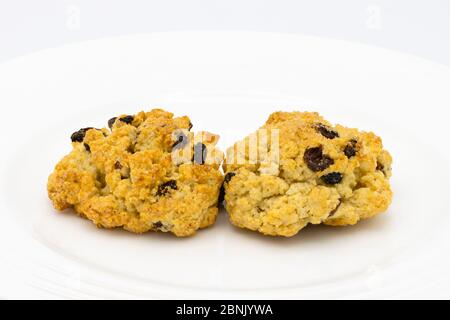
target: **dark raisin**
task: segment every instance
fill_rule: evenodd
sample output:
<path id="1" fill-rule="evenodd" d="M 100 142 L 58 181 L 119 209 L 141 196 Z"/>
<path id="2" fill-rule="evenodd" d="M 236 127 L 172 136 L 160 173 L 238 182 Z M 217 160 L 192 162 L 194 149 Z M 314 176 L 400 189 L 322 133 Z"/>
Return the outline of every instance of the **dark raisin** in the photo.
<path id="1" fill-rule="evenodd" d="M 164 196 L 168 191 L 170 189 L 178 190 L 177 189 L 177 184 L 175 180 L 170 180 L 164 183 L 159 186 L 156 195 L 160 196 Z"/>
<path id="2" fill-rule="evenodd" d="M 118 117 L 114 117 L 108 120 L 108 126 L 111 130 L 113 126 L 117 118 Z"/>
<path id="3" fill-rule="evenodd" d="M 84 146 L 87 152 L 91 152 L 90 146 L 86 143 L 84 143 Z"/>
<path id="4" fill-rule="evenodd" d="M 228 183 L 232 180 L 231 179 L 237 174 L 233 172 L 230 172 L 226 174 L 224 178 L 224 180 L 227 184 Z"/>
<path id="5" fill-rule="evenodd" d="M 189 124 L 189 130 L 188 128 L 189 132 L 193 127 L 193 125 L 190 121 Z"/>
<path id="6" fill-rule="evenodd" d="M 194 147 L 194 163 L 202 165 L 204 164 L 207 157 L 207 148 L 204 144 L 199 142 Z"/>
<path id="7" fill-rule="evenodd" d="M 218 205 L 219 206 L 223 203 L 225 196 L 225 191 L 224 184 L 222 184 L 222 185 L 219 192 Z"/>
<path id="8" fill-rule="evenodd" d="M 182 149 L 186 146 L 188 142 L 188 138 L 181 132 L 180 132 L 177 137 L 177 139 L 174 143 L 172 147 L 172 149 Z"/>
<path id="9" fill-rule="evenodd" d="M 337 184 L 341 182 L 343 177 L 341 173 L 337 172 L 334 172 L 321 176 L 322 181 L 326 183 L 327 184 L 332 185 Z"/>
<path id="10" fill-rule="evenodd" d="M 344 153 L 347 157 L 348 158 L 350 158 L 356 155 L 356 147 L 357 141 L 353 139 L 351 140 L 350 140 L 346 147 L 345 146 Z"/>
<path id="11" fill-rule="evenodd" d="M 354 157 L 356 155 L 356 151 L 353 146 L 349 145 L 347 145 L 344 150 L 344 153 L 347 157 L 348 158 Z"/>
<path id="12" fill-rule="evenodd" d="M 225 188 L 224 184 L 227 183 L 228 183 L 232 180 L 231 179 L 237 174 L 233 172 L 230 172 L 225 175 L 224 180 L 220 189 L 219 196 L 219 205 L 224 201 L 225 193 Z"/>
<path id="13" fill-rule="evenodd" d="M 114 165 L 114 168 L 118 170 L 122 169 L 122 166 L 120 162 L 118 161 L 116 161 Z"/>
<path id="14" fill-rule="evenodd" d="M 121 117 L 119 120 L 125 123 L 130 124 L 133 122 L 134 118 L 134 116 L 128 115 L 127 116 Z"/>
<path id="15" fill-rule="evenodd" d="M 71 137 L 71 141 L 74 142 L 82 142 L 84 138 L 87 131 L 95 128 L 89 127 L 85 128 L 80 129 L 72 134 Z"/>
<path id="16" fill-rule="evenodd" d="M 154 223 L 153 224 L 153 228 L 157 230 L 159 230 L 163 227 L 163 223 L 159 221 L 158 221 Z"/>
<path id="17" fill-rule="evenodd" d="M 303 158 L 309 169 L 316 172 L 324 170 L 334 163 L 334 160 L 327 156 L 323 154 L 322 149 L 322 147 L 313 147 L 315 148 L 310 148 L 305 150 L 304 156 Z"/>
<path id="18" fill-rule="evenodd" d="M 314 127 L 316 127 L 316 129 L 320 134 L 329 139 L 333 139 L 340 136 L 339 135 L 338 132 L 337 132 L 333 130 L 327 126 L 322 124 L 318 124 Z"/>

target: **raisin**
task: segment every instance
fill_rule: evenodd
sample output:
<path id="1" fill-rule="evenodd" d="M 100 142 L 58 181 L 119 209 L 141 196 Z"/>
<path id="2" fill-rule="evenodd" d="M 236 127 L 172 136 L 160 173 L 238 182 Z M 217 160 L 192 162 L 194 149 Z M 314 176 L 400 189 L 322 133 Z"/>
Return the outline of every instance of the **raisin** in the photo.
<path id="1" fill-rule="evenodd" d="M 347 145 L 344 150 L 344 154 L 348 157 L 346 158 L 350 158 L 356 155 L 356 151 L 353 146 L 349 145 Z"/>
<path id="2" fill-rule="evenodd" d="M 343 177 L 341 173 L 337 172 L 334 172 L 321 176 L 321 180 L 323 181 L 327 184 L 332 185 L 337 184 L 341 182 Z"/>
<path id="3" fill-rule="evenodd" d="M 163 223 L 160 221 L 156 221 L 158 222 L 153 223 L 153 228 L 157 230 L 159 230 L 163 227 Z"/>
<path id="4" fill-rule="evenodd" d="M 189 124 L 189 130 L 188 128 L 189 132 L 193 127 L 193 125 L 190 121 Z"/>
<path id="5" fill-rule="evenodd" d="M 303 158 L 309 169 L 310 169 L 315 172 L 321 171 L 324 170 L 334 163 L 334 160 L 327 156 L 323 154 L 322 149 L 322 147 L 313 147 L 315 148 L 310 148 L 305 150 L 304 156 Z"/>
<path id="6" fill-rule="evenodd" d="M 226 174 L 224 178 L 224 180 L 227 184 L 228 183 L 232 180 L 231 179 L 237 174 L 233 172 L 230 172 Z"/>
<path id="7" fill-rule="evenodd" d="M 114 168 L 118 170 L 122 169 L 122 166 L 120 162 L 118 161 L 117 160 L 114 164 Z"/>
<path id="8" fill-rule="evenodd" d="M 344 153 L 347 157 L 348 158 L 350 158 L 356 155 L 356 147 L 357 141 L 353 139 L 351 140 L 350 140 L 346 147 L 345 146 Z"/>
<path id="9" fill-rule="evenodd" d="M 156 195 L 161 196 L 163 196 L 171 189 L 177 190 L 177 184 L 175 180 L 170 180 L 164 183 L 159 186 Z"/>
<path id="10" fill-rule="evenodd" d="M 84 128 L 80 129 L 72 134 L 71 137 L 71 141 L 74 142 L 82 142 L 84 138 L 87 131 L 91 129 L 95 129 L 92 127 L 86 127 L 88 128 Z"/>
<path id="11" fill-rule="evenodd" d="M 220 189 L 219 196 L 219 205 L 224 201 L 225 193 L 225 189 L 224 185 L 225 183 L 229 183 L 231 180 L 236 174 L 237 173 L 231 172 L 230 172 L 225 175 L 224 180 Z"/>
<path id="12" fill-rule="evenodd" d="M 194 163 L 202 165 L 204 164 L 207 157 L 207 148 L 204 144 L 199 142 L 194 147 Z"/>
<path id="13" fill-rule="evenodd" d="M 186 146 L 188 142 L 188 138 L 182 133 L 180 133 L 177 137 L 177 139 L 174 144 L 173 143 L 172 149 L 182 149 Z"/>
<path id="14" fill-rule="evenodd" d="M 222 184 L 222 185 L 219 192 L 218 205 L 219 207 L 222 204 L 225 198 L 225 191 L 224 184 Z"/>
<path id="15" fill-rule="evenodd" d="M 90 146 L 86 143 L 84 143 L 84 146 L 87 152 L 91 152 Z"/>
<path id="16" fill-rule="evenodd" d="M 340 136 L 339 135 L 338 132 L 337 132 L 333 130 L 327 126 L 322 124 L 317 124 L 315 127 L 318 132 L 325 137 L 329 139 L 333 139 Z"/>
<path id="17" fill-rule="evenodd" d="M 117 118 L 118 117 L 114 117 L 108 120 L 108 126 L 111 130 L 113 126 Z"/>
<path id="18" fill-rule="evenodd" d="M 128 115 L 127 116 L 121 117 L 119 120 L 127 124 L 131 124 L 133 122 L 134 118 L 134 116 Z"/>

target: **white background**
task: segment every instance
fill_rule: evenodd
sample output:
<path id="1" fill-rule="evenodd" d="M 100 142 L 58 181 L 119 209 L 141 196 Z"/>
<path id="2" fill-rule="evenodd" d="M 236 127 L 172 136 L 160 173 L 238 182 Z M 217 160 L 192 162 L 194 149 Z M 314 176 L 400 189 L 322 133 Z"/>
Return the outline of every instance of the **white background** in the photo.
<path id="1" fill-rule="evenodd" d="M 1 136 L 14 138 L 0 140 L 1 149 L 9 151 L 0 163 L 0 172 L 8 173 L 0 185 L 0 211 L 3 227 L 0 237 L 0 297 L 158 297 L 226 297 L 220 289 L 247 288 L 239 297 L 329 297 L 356 296 L 381 298 L 402 297 L 448 298 L 450 285 L 449 229 L 447 172 L 440 170 L 448 164 L 447 128 L 450 74 L 447 69 L 412 57 L 343 42 L 321 40 L 317 38 L 272 35 L 231 33 L 222 35 L 146 36 L 107 40 L 44 52 L 0 66 L 0 101 L 5 119 L 15 119 L 20 109 L 22 131 L 11 121 L 3 122 Z M 389 214 L 361 223 L 356 228 L 306 231 L 293 241 L 274 241 L 233 228 L 223 214 L 216 226 L 174 246 L 175 239 L 154 234 L 145 239 L 123 232 L 113 237 L 74 215 L 53 215 L 43 187 L 54 163 L 69 146 L 66 137 L 86 119 L 99 124 L 122 111 L 123 105 L 135 106 L 137 101 L 152 101 L 148 105 L 169 105 L 177 115 L 189 108 L 197 127 L 224 133 L 231 128 L 235 135 L 224 146 L 248 133 L 249 128 L 257 128 L 272 108 L 274 101 L 292 106 L 303 105 L 298 99 L 285 97 L 302 97 L 301 101 L 326 114 L 332 121 L 374 130 L 385 139 L 387 149 L 394 152 L 395 164 L 393 182 L 396 197 Z M 128 34 L 185 30 L 239 30 L 304 34 L 364 43 L 408 53 L 450 65 L 448 1 L 308 1 L 138 1 L 74 0 L 10 1 L 0 0 L 0 63 L 42 49 L 81 41 Z M 264 283 L 269 289 L 291 283 L 292 276 L 301 266 L 302 276 L 291 291 L 277 290 L 269 295 L 259 287 L 261 278 L 271 270 L 282 270 Z M 220 119 L 204 112 L 211 105 L 234 111 L 221 114 Z M 314 276 L 325 281 L 305 291 Z M 251 114 L 236 121 L 234 114 L 245 109 Z M 335 282 L 324 279 L 320 268 L 325 268 L 327 277 L 344 280 Z M 182 256 L 184 273 L 175 271 Z M 169 284 L 184 282 L 184 290 Z M 264 92 L 262 99 L 253 92 Z M 427 188 L 417 188 L 418 181 Z M 260 113 L 252 112 L 258 105 Z M 408 122 L 404 123 L 406 107 Z M 420 135 L 413 128 L 421 128 Z"/>
<path id="2" fill-rule="evenodd" d="M 311 1 L 289 0 L 167 0 L 163 1 L 127 0 L 16 0 L 12 1 L 0 0 L 0 62 L 41 49 L 84 40 L 120 35 L 161 31 L 200 30 L 237 30 L 283 32 L 305 34 L 362 42 L 413 54 L 445 64 L 450 65 L 450 47 L 449 43 L 450 27 L 450 2 L 443 0 L 412 1 L 402 0 L 319 0 Z"/>

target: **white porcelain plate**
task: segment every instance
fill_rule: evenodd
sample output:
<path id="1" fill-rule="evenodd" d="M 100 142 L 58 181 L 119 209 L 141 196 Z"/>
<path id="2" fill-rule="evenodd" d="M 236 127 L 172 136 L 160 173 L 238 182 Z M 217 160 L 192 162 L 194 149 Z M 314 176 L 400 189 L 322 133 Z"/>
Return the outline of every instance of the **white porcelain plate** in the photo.
<path id="1" fill-rule="evenodd" d="M 0 297 L 9 298 L 382 298 L 450 298 L 450 221 L 449 210 L 450 156 L 448 122 L 450 102 L 450 69 L 410 56 L 358 44 L 300 36 L 258 33 L 160 33 L 91 41 L 38 52 L 0 65 L 1 149 L 0 180 Z M 332 122 L 377 132 L 394 158 L 392 185 L 395 195 L 388 213 L 346 229 L 311 225 L 292 238 L 271 238 L 235 228 L 228 223 L 225 211 L 221 213 L 216 225 L 190 238 L 179 239 L 167 234 L 154 233 L 137 235 L 118 230 L 101 230 L 70 212 L 56 213 L 46 195 L 46 180 L 58 160 L 71 149 L 69 135 L 78 128 L 88 126 L 103 127 L 109 118 L 118 114 L 135 112 L 160 106 L 178 115 L 190 115 L 195 128 L 220 133 L 222 149 L 263 125 L 270 112 L 281 110 L 316 110 Z"/>

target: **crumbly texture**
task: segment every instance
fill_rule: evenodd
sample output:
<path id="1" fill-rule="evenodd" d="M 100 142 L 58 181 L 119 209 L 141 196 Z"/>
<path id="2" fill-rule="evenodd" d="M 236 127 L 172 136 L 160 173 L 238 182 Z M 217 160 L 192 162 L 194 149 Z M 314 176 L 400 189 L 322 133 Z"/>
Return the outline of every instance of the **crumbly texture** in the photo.
<path id="1" fill-rule="evenodd" d="M 218 211 L 218 198 L 223 179 L 219 168 L 223 158 L 223 153 L 215 147 L 219 136 L 205 132 L 201 132 L 195 135 L 189 131 L 192 126 L 189 118 L 185 116 L 176 118 L 171 113 L 158 109 L 147 112 L 141 112 L 133 116 L 122 115 L 108 121 L 110 129 L 83 128 L 71 135 L 73 150 L 59 162 L 48 180 L 48 194 L 56 209 L 61 210 L 72 208 L 81 216 L 93 221 L 98 227 L 111 228 L 120 228 L 137 233 L 152 231 L 171 232 L 180 237 L 193 235 L 198 229 L 208 227 L 215 222 Z"/>
<path id="2" fill-rule="evenodd" d="M 386 210 L 391 202 L 392 194 L 389 182 L 392 159 L 389 153 L 383 148 L 381 139 L 373 133 L 344 127 L 340 125 L 333 126 L 318 114 L 310 112 L 276 112 L 271 115 L 262 129 L 227 150 L 227 160 L 224 168 L 226 173 L 224 182 L 226 206 L 231 222 L 236 226 L 261 232 L 266 235 L 291 237 L 296 234 L 308 224 L 324 224 L 334 226 L 354 225 L 360 220 L 372 217 Z M 256 148 L 252 146 L 256 140 Z M 256 158 L 254 150 L 258 150 Z"/>

